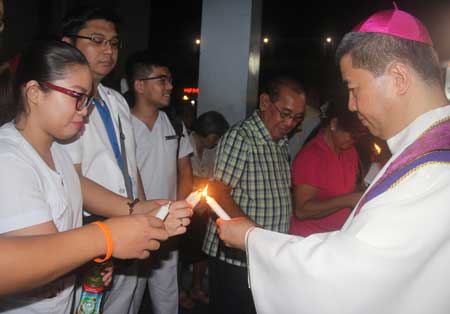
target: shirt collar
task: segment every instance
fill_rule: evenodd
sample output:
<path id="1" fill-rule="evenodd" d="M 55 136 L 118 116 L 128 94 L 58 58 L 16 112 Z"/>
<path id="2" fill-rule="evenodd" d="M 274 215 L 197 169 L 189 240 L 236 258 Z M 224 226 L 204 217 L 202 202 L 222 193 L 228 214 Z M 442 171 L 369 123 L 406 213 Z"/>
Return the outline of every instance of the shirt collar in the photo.
<path id="1" fill-rule="evenodd" d="M 254 126 L 258 131 L 258 137 L 267 142 L 274 142 L 278 144 L 280 146 L 285 145 L 287 142 L 287 138 L 286 136 L 281 139 L 277 141 L 274 141 L 267 128 L 258 113 L 260 111 L 256 110 L 252 115 L 250 119 Z"/>
<path id="2" fill-rule="evenodd" d="M 450 116 L 450 105 L 445 106 L 426 112 L 417 118 L 404 129 L 398 133 L 386 141 L 393 155 L 399 153 L 412 143 L 425 131 L 434 123 L 442 119 L 447 116 Z"/>

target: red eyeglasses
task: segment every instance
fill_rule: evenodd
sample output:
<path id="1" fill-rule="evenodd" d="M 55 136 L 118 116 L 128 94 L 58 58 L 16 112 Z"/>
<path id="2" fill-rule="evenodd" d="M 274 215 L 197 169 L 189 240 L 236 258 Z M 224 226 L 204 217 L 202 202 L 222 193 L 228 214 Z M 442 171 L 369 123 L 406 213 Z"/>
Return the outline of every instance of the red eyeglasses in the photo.
<path id="1" fill-rule="evenodd" d="M 83 93 L 68 89 L 63 87 L 57 86 L 47 82 L 40 82 L 38 83 L 48 88 L 65 94 L 74 98 L 76 98 L 76 110 L 81 112 L 84 108 L 89 107 L 89 106 L 92 102 L 93 97 Z"/>

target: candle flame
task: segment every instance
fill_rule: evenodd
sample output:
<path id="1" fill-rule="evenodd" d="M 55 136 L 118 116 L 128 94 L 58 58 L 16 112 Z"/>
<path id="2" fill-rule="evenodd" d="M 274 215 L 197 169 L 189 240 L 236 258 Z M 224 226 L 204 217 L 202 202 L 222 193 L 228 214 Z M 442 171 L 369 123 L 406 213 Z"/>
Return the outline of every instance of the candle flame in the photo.
<path id="1" fill-rule="evenodd" d="M 202 192 L 202 195 L 205 199 L 207 195 L 208 185 L 206 185 Z"/>
<path id="2" fill-rule="evenodd" d="M 380 155 L 381 153 L 381 147 L 375 143 L 374 143 L 373 147 L 377 155 Z"/>

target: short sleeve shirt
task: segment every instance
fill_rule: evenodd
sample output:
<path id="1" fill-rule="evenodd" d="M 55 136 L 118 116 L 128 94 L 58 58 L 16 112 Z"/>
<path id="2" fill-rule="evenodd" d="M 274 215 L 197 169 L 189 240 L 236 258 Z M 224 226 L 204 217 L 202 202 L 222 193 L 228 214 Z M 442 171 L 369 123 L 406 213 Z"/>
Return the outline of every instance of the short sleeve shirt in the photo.
<path id="1" fill-rule="evenodd" d="M 317 200 L 324 200 L 355 191 L 358 171 L 358 156 L 355 148 L 343 151 L 338 155 L 326 144 L 322 131 L 307 144 L 297 155 L 292 166 L 292 180 L 293 186 L 304 184 L 318 188 L 319 190 L 316 196 Z M 291 222 L 289 233 L 304 236 L 316 233 L 338 230 L 342 227 L 349 215 L 351 210 L 350 208 L 344 208 L 338 211 L 320 219 L 308 219 L 300 221 L 293 216 Z"/>
<path id="2" fill-rule="evenodd" d="M 55 144 L 51 147 L 51 152 L 55 165 L 56 171 L 50 169 L 33 148 L 17 130 L 12 123 L 7 123 L 0 128 L 0 166 L 2 175 L 0 177 L 0 198 L 2 202 L 0 210 L 0 234 L 52 221 L 60 232 L 80 227 L 82 223 L 82 199 L 79 179 L 69 156 Z M 70 276 L 56 281 L 52 285 L 58 285 L 59 294 L 52 298 L 34 298 L 20 294 L 0 298 L 0 312 L 12 314 L 45 313 L 69 313 L 72 300 L 74 276 Z M 37 294 L 43 288 L 37 288 Z M 46 252 L 50 254 L 58 254 L 55 252 Z"/>
<path id="3" fill-rule="evenodd" d="M 177 150 L 177 140 L 174 136 L 176 133 L 168 117 L 165 112 L 160 111 L 153 127 L 151 130 L 140 120 L 132 115 L 132 123 L 137 145 L 136 153 L 138 166 L 141 176 L 146 197 L 150 199 L 164 198 L 165 199 L 176 199 L 177 193 L 177 160 L 187 156 L 193 152 L 186 129 L 183 124 L 183 137 L 181 137 L 178 157 L 176 156 Z"/>
<path id="4" fill-rule="evenodd" d="M 291 181 L 289 165 L 289 156 L 286 138 L 275 142 L 256 111 L 251 117 L 230 129 L 219 142 L 214 169 L 214 179 L 219 180 L 231 188 L 231 196 L 244 212 L 247 215 L 257 223 L 270 230 L 286 233 L 288 229 L 289 221 L 292 211 L 290 188 Z M 216 234 L 216 227 L 213 219 L 210 219 L 203 247 L 206 254 L 213 256 L 232 264 L 245 267 L 245 258 L 233 253 L 229 250 L 219 250 L 219 240 Z"/>

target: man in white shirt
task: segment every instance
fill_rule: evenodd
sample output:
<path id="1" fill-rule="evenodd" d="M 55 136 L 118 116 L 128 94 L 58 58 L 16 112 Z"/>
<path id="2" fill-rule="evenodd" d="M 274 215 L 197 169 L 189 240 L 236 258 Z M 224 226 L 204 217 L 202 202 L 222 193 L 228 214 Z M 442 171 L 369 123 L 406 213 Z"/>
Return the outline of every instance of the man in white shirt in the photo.
<path id="1" fill-rule="evenodd" d="M 279 234 L 261 229 L 247 218 L 234 219 L 229 222 L 218 220 L 220 237 L 229 245 L 247 250 L 250 284 L 258 313 L 394 313 L 399 314 L 424 313 L 443 314 L 449 312 L 450 271 L 448 267 L 450 256 L 450 213 L 448 205 L 450 200 L 450 110 L 442 86 L 439 62 L 426 28 L 416 18 L 396 8 L 374 14 L 344 37 L 337 50 L 342 76 L 349 89 L 349 109 L 357 112 L 362 122 L 375 135 L 386 140 L 393 155 L 374 180 L 341 231 L 313 235 L 305 238 Z"/>
<path id="2" fill-rule="evenodd" d="M 189 156 L 193 151 L 186 129 L 180 120 L 178 133 L 174 128 L 166 113 L 160 109 L 169 106 L 171 93 L 173 88 L 171 72 L 167 66 L 151 57 L 148 52 L 143 51 L 132 55 L 127 65 L 127 76 L 128 84 L 134 96 L 132 100 L 132 123 L 136 140 L 137 150 L 137 162 L 139 170 L 142 175 L 142 180 L 145 193 L 149 198 L 180 199 L 186 198 L 192 190 L 192 171 Z M 178 290 L 177 275 L 178 253 L 175 249 L 166 247 L 160 250 L 160 259 L 158 264 L 147 271 L 144 264 L 136 291 L 135 308 L 138 311 L 147 281 L 155 314 L 178 314 Z"/>
<path id="3" fill-rule="evenodd" d="M 151 212 L 155 213 L 161 203 L 150 201 L 146 201 L 141 182 L 136 159 L 136 149 L 130 111 L 124 98 L 117 92 L 101 84 L 102 79 L 112 71 L 116 64 L 121 43 L 117 30 L 118 17 L 111 11 L 97 8 L 81 7 L 70 12 L 63 21 L 61 30 L 62 40 L 73 45 L 81 51 L 88 61 L 94 80 L 94 106 L 83 131 L 80 137 L 73 142 L 62 146 L 70 155 L 80 176 L 84 201 L 84 208 L 94 214 L 107 217 L 128 214 L 135 212 Z M 111 289 L 106 296 L 103 309 L 103 313 L 134 313 L 131 306 L 137 283 L 137 263 L 132 261 L 131 265 L 116 267 L 114 281 Z M 171 209 L 184 206 L 181 202 L 172 205 Z M 110 202 L 103 202 L 99 209 L 99 198 Z M 180 225 L 189 222 L 180 219 Z M 170 214 L 165 223 L 171 221 Z"/>

